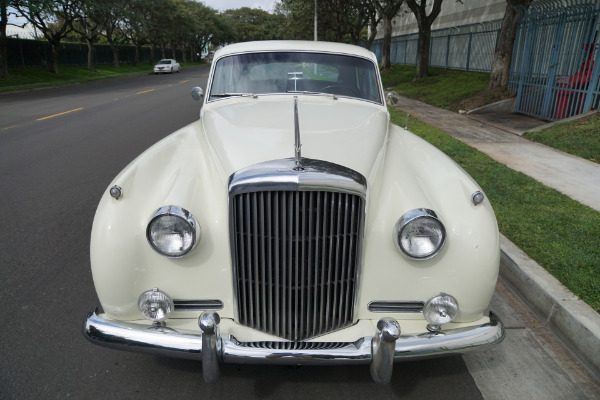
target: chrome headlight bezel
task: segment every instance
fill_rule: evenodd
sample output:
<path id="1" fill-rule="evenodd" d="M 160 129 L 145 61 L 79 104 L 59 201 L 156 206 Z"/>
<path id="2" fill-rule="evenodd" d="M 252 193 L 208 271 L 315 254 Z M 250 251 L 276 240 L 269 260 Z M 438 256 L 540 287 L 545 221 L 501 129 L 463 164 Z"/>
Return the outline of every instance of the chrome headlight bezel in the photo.
<path id="1" fill-rule="evenodd" d="M 434 211 L 423 208 L 412 210 L 402 215 L 396 223 L 393 230 L 393 241 L 397 249 L 404 255 L 412 260 L 427 260 L 433 258 L 441 251 L 445 244 L 446 240 L 446 230 L 443 223 Z M 436 240 L 430 244 L 430 251 L 418 252 L 411 248 L 412 238 L 420 236 L 419 232 L 427 231 L 431 234 L 424 236 L 436 237 Z M 409 235 L 409 240 L 404 236 Z"/>
<path id="2" fill-rule="evenodd" d="M 180 258 L 190 253 L 197 245 L 201 236 L 201 230 L 197 221 L 190 212 L 183 208 L 178 206 L 169 205 L 162 207 L 155 212 L 149 222 L 146 229 L 146 238 L 151 247 L 158 253 L 167 258 Z M 166 246 L 161 246 L 161 242 L 157 237 L 154 229 L 159 221 L 165 218 L 174 218 L 171 225 L 174 227 L 175 223 L 182 223 L 180 232 L 176 229 L 172 229 L 172 233 L 191 236 L 191 238 L 181 239 L 186 244 L 177 251 L 168 251 Z"/>

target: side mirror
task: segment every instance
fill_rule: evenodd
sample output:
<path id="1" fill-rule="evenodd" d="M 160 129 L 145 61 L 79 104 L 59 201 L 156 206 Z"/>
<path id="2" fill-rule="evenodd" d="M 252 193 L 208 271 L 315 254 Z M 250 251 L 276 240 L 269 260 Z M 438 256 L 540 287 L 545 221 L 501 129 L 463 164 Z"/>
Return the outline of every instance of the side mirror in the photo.
<path id="1" fill-rule="evenodd" d="M 194 87 L 191 92 L 191 95 L 193 99 L 197 101 L 201 101 L 203 99 L 204 95 L 202 88 L 198 87 Z"/>
<path id="2" fill-rule="evenodd" d="M 398 93 L 394 91 L 390 91 L 387 95 L 387 99 L 389 104 L 392 105 L 394 105 L 398 103 L 399 99 L 399 95 Z"/>

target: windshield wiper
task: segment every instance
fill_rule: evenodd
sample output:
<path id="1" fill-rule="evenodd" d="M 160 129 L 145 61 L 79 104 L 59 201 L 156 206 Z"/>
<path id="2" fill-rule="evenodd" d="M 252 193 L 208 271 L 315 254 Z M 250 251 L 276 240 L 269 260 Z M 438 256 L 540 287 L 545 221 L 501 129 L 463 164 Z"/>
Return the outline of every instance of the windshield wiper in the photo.
<path id="1" fill-rule="evenodd" d="M 339 99 L 338 98 L 335 94 L 322 92 L 308 91 L 299 91 L 289 90 L 285 93 L 300 94 L 316 95 L 329 96 L 333 96 L 331 97 L 335 100 Z"/>
<path id="2" fill-rule="evenodd" d="M 251 93 L 223 93 L 221 94 L 212 94 L 211 97 L 215 97 L 219 98 L 224 97 L 257 97 L 255 94 Z"/>

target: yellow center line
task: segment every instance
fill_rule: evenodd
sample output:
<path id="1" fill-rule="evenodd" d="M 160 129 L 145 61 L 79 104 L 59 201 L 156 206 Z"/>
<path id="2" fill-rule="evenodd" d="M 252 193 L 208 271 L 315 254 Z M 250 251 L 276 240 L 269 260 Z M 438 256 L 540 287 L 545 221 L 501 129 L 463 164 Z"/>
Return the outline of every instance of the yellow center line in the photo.
<path id="1" fill-rule="evenodd" d="M 51 118 L 69 113 L 81 110 L 84 108 L 78 108 L 76 109 L 75 109 L 60 113 L 56 114 L 41 118 L 35 119 L 38 121 L 39 121 Z"/>
<path id="2" fill-rule="evenodd" d="M 180 82 L 178 83 L 184 83 L 189 82 L 189 80 L 185 80 Z"/>
<path id="3" fill-rule="evenodd" d="M 11 126 L 5 127 L 1 129 L 0 130 L 3 130 L 1 131 L 7 130 L 13 128 L 14 128 L 17 126 L 15 125 Z"/>
<path id="4" fill-rule="evenodd" d="M 156 89 L 149 89 L 151 90 L 142 91 L 135 94 L 141 94 L 153 91 Z"/>

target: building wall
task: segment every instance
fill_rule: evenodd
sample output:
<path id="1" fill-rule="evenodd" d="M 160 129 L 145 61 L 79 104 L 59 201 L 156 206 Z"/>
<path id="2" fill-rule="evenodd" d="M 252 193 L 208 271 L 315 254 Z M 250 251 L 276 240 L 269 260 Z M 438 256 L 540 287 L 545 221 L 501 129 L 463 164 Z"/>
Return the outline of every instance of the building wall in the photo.
<path id="1" fill-rule="evenodd" d="M 461 3 L 454 0 L 445 0 L 442 4 L 441 12 L 432 25 L 432 30 L 436 30 L 465 25 L 484 23 L 489 21 L 503 19 L 506 7 L 506 0 L 465 0 Z M 401 8 L 401 12 L 392 22 L 392 36 L 398 36 L 410 34 L 419 32 L 415 17 L 405 4 Z M 383 39 L 383 24 L 378 25 L 378 32 L 376 39 Z M 422 0 L 428 2 L 427 12 L 430 13 L 433 2 L 433 0 Z"/>

